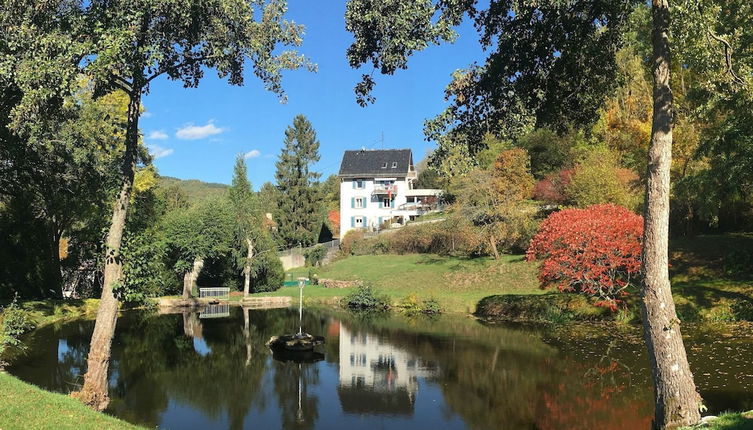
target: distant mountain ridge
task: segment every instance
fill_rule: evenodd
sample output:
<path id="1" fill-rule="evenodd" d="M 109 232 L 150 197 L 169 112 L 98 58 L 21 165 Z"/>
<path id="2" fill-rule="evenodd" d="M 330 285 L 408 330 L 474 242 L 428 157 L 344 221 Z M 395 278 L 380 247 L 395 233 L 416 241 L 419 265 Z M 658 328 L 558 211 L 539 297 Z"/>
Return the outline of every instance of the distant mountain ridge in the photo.
<path id="1" fill-rule="evenodd" d="M 160 176 L 157 182 L 157 186 L 164 189 L 172 187 L 176 187 L 182 191 L 191 202 L 198 202 L 222 195 L 230 187 L 225 184 L 205 182 L 195 179 L 183 179 L 167 176 Z"/>

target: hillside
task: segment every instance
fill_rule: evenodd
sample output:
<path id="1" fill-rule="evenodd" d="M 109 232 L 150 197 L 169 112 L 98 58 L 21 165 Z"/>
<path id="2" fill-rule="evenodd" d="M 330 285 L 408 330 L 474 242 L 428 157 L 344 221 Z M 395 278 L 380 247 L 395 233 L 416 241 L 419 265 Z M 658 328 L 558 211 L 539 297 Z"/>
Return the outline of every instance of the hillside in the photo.
<path id="1" fill-rule="evenodd" d="M 172 187 L 176 187 L 186 195 L 191 203 L 195 203 L 203 201 L 210 198 L 222 195 L 228 187 L 228 185 L 216 183 L 209 183 L 194 179 L 190 179 L 186 180 L 167 176 L 161 176 L 158 180 L 158 187 L 165 189 Z"/>

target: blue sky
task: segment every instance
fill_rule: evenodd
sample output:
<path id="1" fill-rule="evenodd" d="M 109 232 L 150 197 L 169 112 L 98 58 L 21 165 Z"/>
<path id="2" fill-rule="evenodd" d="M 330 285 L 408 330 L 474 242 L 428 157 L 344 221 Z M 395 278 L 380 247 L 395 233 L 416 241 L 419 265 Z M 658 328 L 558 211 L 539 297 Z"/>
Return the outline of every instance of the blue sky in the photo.
<path id="1" fill-rule="evenodd" d="M 289 0 L 288 18 L 307 26 L 301 51 L 318 65 L 318 72 L 297 71 L 285 73 L 283 83 L 289 101 L 282 105 L 275 95 L 265 91 L 259 81 L 249 73 L 244 87 L 230 86 L 209 70 L 197 89 L 184 89 L 180 83 L 162 79 L 153 82 L 150 93 L 143 99 L 146 112 L 139 124 L 147 142 L 156 158 L 155 163 L 161 175 L 223 183 L 230 183 L 234 159 L 238 153 L 247 154 L 249 177 L 256 189 L 265 181 L 274 181 L 274 163 L 281 149 L 285 129 L 299 113 L 307 116 L 314 126 L 320 141 L 321 160 L 314 168 L 325 176 L 337 173 L 343 150 L 382 147 L 381 135 L 384 148 L 411 148 L 417 161 L 434 147 L 434 143 L 425 141 L 422 131 L 424 120 L 444 110 L 443 91 L 453 71 L 483 59 L 476 34 L 470 24 L 464 25 L 455 44 L 432 47 L 412 57 L 408 70 L 399 71 L 393 76 L 377 76 L 376 103 L 365 108 L 356 105 L 353 88 L 363 72 L 349 68 L 345 53 L 353 38 L 345 29 L 344 18 L 345 2 L 329 1 Z"/>

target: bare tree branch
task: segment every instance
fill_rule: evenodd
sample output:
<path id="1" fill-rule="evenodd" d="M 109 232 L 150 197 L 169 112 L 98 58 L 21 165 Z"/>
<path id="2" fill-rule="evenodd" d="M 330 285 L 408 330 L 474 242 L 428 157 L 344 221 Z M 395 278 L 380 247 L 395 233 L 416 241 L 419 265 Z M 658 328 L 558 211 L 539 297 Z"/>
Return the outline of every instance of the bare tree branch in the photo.
<path id="1" fill-rule="evenodd" d="M 721 37 L 714 34 L 714 32 L 709 29 L 707 31 L 709 36 L 718 42 L 723 45 L 724 51 L 725 61 L 727 70 L 726 72 L 732 77 L 733 81 L 739 84 L 744 85 L 745 81 L 738 76 L 735 72 L 733 68 L 732 61 L 732 52 L 733 50 L 731 45 L 728 41 Z"/>

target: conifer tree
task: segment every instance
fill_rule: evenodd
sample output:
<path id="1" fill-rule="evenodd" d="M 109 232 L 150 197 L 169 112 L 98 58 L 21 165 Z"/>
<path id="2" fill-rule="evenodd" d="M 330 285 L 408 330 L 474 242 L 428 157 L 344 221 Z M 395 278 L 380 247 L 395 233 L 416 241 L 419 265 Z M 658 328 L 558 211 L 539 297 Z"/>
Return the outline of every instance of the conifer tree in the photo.
<path id="1" fill-rule="evenodd" d="M 285 130 L 284 146 L 279 156 L 276 166 L 277 195 L 276 220 L 278 224 L 278 233 L 282 241 L 286 246 L 311 245 L 316 241 L 321 224 L 320 196 L 317 185 L 320 174 L 310 170 L 311 164 L 319 161 L 319 142 L 311 122 L 303 115 L 299 115 L 294 118 L 293 124 Z"/>

